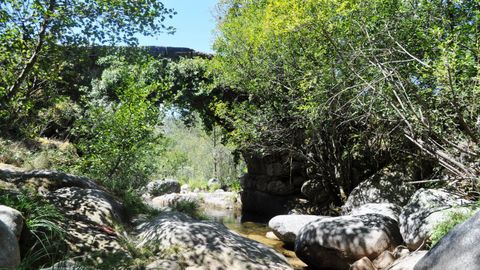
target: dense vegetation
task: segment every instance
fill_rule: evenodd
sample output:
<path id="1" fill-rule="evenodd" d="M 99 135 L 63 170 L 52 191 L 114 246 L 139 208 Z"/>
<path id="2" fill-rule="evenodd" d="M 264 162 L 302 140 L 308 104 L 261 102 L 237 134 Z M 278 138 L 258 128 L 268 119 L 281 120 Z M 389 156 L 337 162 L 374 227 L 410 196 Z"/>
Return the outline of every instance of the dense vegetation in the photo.
<path id="1" fill-rule="evenodd" d="M 219 102 L 216 106 L 218 112 L 233 128 L 231 136 L 243 150 L 280 151 L 287 154 L 302 157 L 309 166 L 310 177 L 322 183 L 322 187 L 337 195 L 347 194 L 361 181 L 383 166 L 390 164 L 412 165 L 422 180 L 431 177 L 433 170 L 441 168 L 453 178 L 476 182 L 480 169 L 471 161 L 479 158 L 480 118 L 479 55 L 479 1 L 447 1 L 425 0 L 411 1 L 389 0 L 354 1 L 319 0 L 297 1 L 254 1 L 232 0 L 222 2 L 219 17 L 219 34 L 215 44 L 216 55 L 212 62 L 219 83 L 231 87 L 242 102 Z"/>

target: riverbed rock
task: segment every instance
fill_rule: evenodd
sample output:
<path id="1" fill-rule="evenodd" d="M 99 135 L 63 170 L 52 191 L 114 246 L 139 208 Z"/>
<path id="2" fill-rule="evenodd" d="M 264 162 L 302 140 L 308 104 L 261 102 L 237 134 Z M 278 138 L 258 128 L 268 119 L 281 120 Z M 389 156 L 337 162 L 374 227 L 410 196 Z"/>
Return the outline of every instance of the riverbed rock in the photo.
<path id="1" fill-rule="evenodd" d="M 222 190 L 221 192 L 207 193 L 200 193 L 198 194 L 200 198 L 200 203 L 203 208 L 229 209 L 238 208 L 240 204 L 238 194 L 234 192 L 227 192 Z"/>
<path id="2" fill-rule="evenodd" d="M 154 181 L 148 183 L 146 187 L 147 191 L 148 194 L 153 197 L 174 193 L 180 193 L 181 189 L 181 186 L 179 182 L 173 179 L 166 179 L 162 180 L 158 180 Z"/>
<path id="3" fill-rule="evenodd" d="M 301 228 L 311 221 L 317 220 L 326 217 L 311 215 L 281 215 L 273 217 L 268 223 L 268 226 L 272 229 L 274 233 L 279 239 L 288 244 L 294 244 L 297 235 Z"/>
<path id="4" fill-rule="evenodd" d="M 480 267 L 480 250 L 479 246 L 480 238 L 480 212 L 477 212 L 475 215 L 463 223 L 456 226 L 441 239 L 416 265 L 414 269 L 417 270 L 441 270 L 445 269 L 454 270 L 478 270 Z"/>
<path id="5" fill-rule="evenodd" d="M 449 219 L 451 214 L 455 212 L 467 213 L 470 210 L 466 207 L 473 202 L 463 199 L 458 195 L 444 190 L 426 189 L 419 189 L 412 197 L 407 205 L 403 209 L 399 219 L 400 232 L 407 246 L 410 250 L 415 250 L 419 248 L 425 248 L 429 240 L 429 236 L 437 224 Z"/>
<path id="6" fill-rule="evenodd" d="M 345 269 L 349 269 L 351 263 L 364 257 L 373 259 L 386 250 L 393 250 L 396 246 L 402 242 L 397 223 L 392 219 L 382 215 L 376 214 L 367 214 L 359 216 L 345 216 L 325 218 L 310 222 L 301 229 L 298 234 L 295 243 L 295 251 L 298 257 L 312 267 L 337 269 L 341 270 Z"/>
<path id="7" fill-rule="evenodd" d="M 156 217 L 152 220 L 142 223 L 135 228 L 138 233 L 139 242 L 137 247 L 148 247 L 159 254 L 166 254 L 164 250 L 170 250 L 174 249 L 178 251 L 175 255 L 177 260 L 185 262 L 186 268 L 193 267 L 192 269 L 271 269 L 275 270 L 292 269 L 283 255 L 255 241 L 243 237 L 230 231 L 223 224 L 195 220 L 181 213 L 169 212 L 165 212 Z"/>
<path id="8" fill-rule="evenodd" d="M 354 215 L 375 214 L 380 214 L 388 217 L 398 222 L 399 220 L 399 215 L 401 214 L 402 208 L 397 205 L 390 203 L 370 203 L 354 208 L 350 213 L 350 215 Z"/>
<path id="9" fill-rule="evenodd" d="M 405 174 L 392 168 L 385 168 L 361 183 L 352 190 L 345 204 L 342 208 L 342 214 L 348 214 L 355 208 L 368 203 L 390 203 L 402 206 L 406 204 L 415 191 L 414 186 L 405 183 L 411 179 Z"/>
<path id="10" fill-rule="evenodd" d="M 266 233 L 265 236 L 265 237 L 269 239 L 274 240 L 280 241 L 280 240 L 275 234 L 273 231 L 270 231 Z"/>
<path id="11" fill-rule="evenodd" d="M 101 190 L 89 189 L 83 189 L 75 187 L 69 188 L 61 188 L 49 194 L 48 198 L 63 214 L 67 220 L 58 223 L 66 232 L 65 240 L 70 251 L 76 254 L 82 255 L 89 254 L 93 252 L 112 252 L 110 253 L 124 252 L 118 241 L 118 236 L 114 229 L 116 224 L 122 224 L 125 220 L 125 210 L 122 204 L 109 194 Z"/>
<path id="12" fill-rule="evenodd" d="M 376 270 L 376 269 L 371 260 L 367 257 L 364 257 L 359 260 L 355 261 L 350 267 L 349 270 Z"/>
<path id="13" fill-rule="evenodd" d="M 2 205 L 0 205 L 0 221 L 4 223 L 14 234 L 16 236 L 17 240 L 19 239 L 23 228 L 24 223 L 24 219 L 22 215 L 18 210 Z"/>
<path id="14" fill-rule="evenodd" d="M 424 257 L 427 252 L 428 251 L 421 251 L 423 250 L 419 251 L 413 252 L 408 255 L 402 257 L 393 262 L 386 270 L 416 270 L 415 266 L 416 266 L 417 262 L 423 257 Z M 449 268 L 444 268 L 445 270 Z"/>
<path id="15" fill-rule="evenodd" d="M 172 193 L 153 198 L 152 200 L 147 202 L 148 203 L 153 207 L 157 209 L 159 209 L 167 207 L 171 207 L 175 206 L 175 205 L 183 202 L 186 203 L 193 203 L 198 204 L 200 200 L 199 195 L 196 193 L 188 193 L 184 194 L 176 193 Z"/>
<path id="16" fill-rule="evenodd" d="M 390 265 L 395 261 L 395 256 L 393 252 L 387 250 L 383 252 L 376 258 L 372 262 L 375 268 L 382 269 L 386 268 Z"/>
<path id="17" fill-rule="evenodd" d="M 16 269 L 20 264 L 20 251 L 19 244 L 17 238 L 11 228 L 2 221 L 0 219 L 0 269 Z"/>

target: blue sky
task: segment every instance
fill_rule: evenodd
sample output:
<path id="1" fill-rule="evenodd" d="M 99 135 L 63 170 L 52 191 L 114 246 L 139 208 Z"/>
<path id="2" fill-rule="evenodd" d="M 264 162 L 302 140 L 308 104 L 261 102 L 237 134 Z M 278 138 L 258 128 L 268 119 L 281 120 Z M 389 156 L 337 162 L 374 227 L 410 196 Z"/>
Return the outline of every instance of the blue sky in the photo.
<path id="1" fill-rule="evenodd" d="M 173 17 L 173 19 L 166 21 L 166 25 L 170 25 L 176 28 L 176 33 L 172 35 L 163 34 L 155 37 L 139 37 L 139 45 L 150 46 L 164 46 L 187 47 L 197 51 L 211 53 L 212 51 L 211 47 L 213 40 L 213 31 L 215 27 L 215 21 L 212 14 L 217 0 L 161 0 L 167 8 L 174 8 L 178 14 Z"/>

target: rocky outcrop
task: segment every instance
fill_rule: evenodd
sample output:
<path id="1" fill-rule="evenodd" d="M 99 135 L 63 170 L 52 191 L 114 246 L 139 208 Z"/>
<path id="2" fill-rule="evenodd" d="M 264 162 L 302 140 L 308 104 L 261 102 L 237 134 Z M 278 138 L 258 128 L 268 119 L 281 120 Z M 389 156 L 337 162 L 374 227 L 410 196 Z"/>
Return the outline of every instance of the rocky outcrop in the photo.
<path id="1" fill-rule="evenodd" d="M 478 245 L 480 241 L 480 212 L 477 212 L 475 215 L 463 223 L 456 226 L 435 245 L 415 266 L 414 270 L 441 270 L 445 269 L 454 270 L 478 270 L 480 266 L 480 250 Z"/>
<path id="2" fill-rule="evenodd" d="M 415 250 L 419 248 L 424 248 L 429 240 L 429 236 L 437 224 L 441 223 L 449 218 L 452 212 L 468 212 L 469 209 L 461 206 L 467 206 L 473 203 L 467 200 L 462 199 L 459 195 L 443 190 L 427 189 L 419 189 L 412 197 L 407 205 L 403 209 L 399 221 L 400 231 L 405 242 L 410 250 Z"/>
<path id="3" fill-rule="evenodd" d="M 166 179 L 162 180 L 158 180 L 154 181 L 148 183 L 146 187 L 147 193 L 152 197 L 160 196 L 162 195 L 174 193 L 180 193 L 181 190 L 181 186 L 179 182 L 175 180 L 171 179 Z"/>
<path id="4" fill-rule="evenodd" d="M 326 218 L 326 217 L 311 215 L 281 215 L 273 217 L 268 223 L 268 226 L 272 229 L 275 235 L 282 241 L 288 244 L 294 244 L 297 235 L 301 228 L 311 221 L 317 220 L 322 218 Z"/>
<path id="5" fill-rule="evenodd" d="M 397 222 L 385 216 L 376 214 L 368 214 L 359 216 L 346 216 L 325 218 L 310 222 L 301 229 L 296 237 L 295 246 L 295 251 L 298 257 L 311 266 L 320 268 L 343 269 L 349 269 L 350 264 L 364 257 L 373 259 L 380 255 L 384 250 L 392 250 L 398 245 L 402 243 L 402 240 L 398 228 Z"/>
<path id="6" fill-rule="evenodd" d="M 7 169 L 0 169 L 0 179 L 6 182 L 14 185 L 18 188 L 27 188 L 39 191 L 40 193 L 58 189 L 65 187 L 73 187 L 103 190 L 105 189 L 93 181 L 85 177 L 77 176 L 58 171 L 42 170 L 24 171 L 18 168 L 11 168 Z"/>
<path id="7" fill-rule="evenodd" d="M 139 243 L 137 247 L 148 247 L 153 250 L 158 254 L 168 254 L 168 250 L 177 250 L 174 255 L 176 261 L 182 262 L 186 268 L 197 269 L 269 269 L 276 270 L 291 269 L 283 255 L 259 243 L 249 239 L 244 238 L 239 235 L 232 232 L 222 225 L 218 223 L 199 221 L 193 219 L 181 213 L 167 212 L 161 214 L 152 220 L 141 223 L 134 229 L 138 232 Z"/>
<path id="8" fill-rule="evenodd" d="M 242 195 L 243 215 L 255 215 L 265 217 L 267 220 L 277 215 L 286 214 L 292 209 L 292 202 L 296 199 L 302 197 L 301 190 L 303 183 L 307 180 L 304 162 L 281 153 L 263 154 L 245 153 L 244 156 L 248 169 L 248 173 L 241 177 L 240 182 L 243 189 Z"/>
<path id="9" fill-rule="evenodd" d="M 342 214 L 349 214 L 353 209 L 368 203 L 390 203 L 402 206 L 406 204 L 415 191 L 415 187 L 404 182 L 411 180 L 409 177 L 402 173 L 393 171 L 389 168 L 385 168 L 363 182 L 353 189 L 342 209 Z"/>
<path id="10" fill-rule="evenodd" d="M 18 232 L 18 226 L 17 222 L 18 215 L 18 211 L 9 207 L 1 206 L 0 221 L 0 269 L 16 269 L 20 264 L 20 249 L 18 239 L 16 235 Z"/>

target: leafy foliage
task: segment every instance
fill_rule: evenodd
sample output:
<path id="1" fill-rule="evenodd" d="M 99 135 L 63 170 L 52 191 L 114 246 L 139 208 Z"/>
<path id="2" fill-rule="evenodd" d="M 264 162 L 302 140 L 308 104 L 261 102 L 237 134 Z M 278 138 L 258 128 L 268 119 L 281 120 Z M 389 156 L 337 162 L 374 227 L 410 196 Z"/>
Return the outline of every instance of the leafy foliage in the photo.
<path id="1" fill-rule="evenodd" d="M 157 69 L 156 62 L 147 62 L 131 65 L 121 60 L 111 58 L 103 60 L 110 65 L 103 73 L 101 78 L 93 82 L 93 88 L 88 99 L 88 108 L 84 116 L 77 123 L 78 148 L 81 152 L 82 161 L 78 169 L 91 177 L 101 180 L 114 191 L 120 192 L 139 187 L 148 181 L 148 176 L 155 172 L 155 162 L 162 150 L 162 138 L 155 128 L 161 121 L 160 112 L 153 94 L 164 86 L 160 80 L 155 79 L 152 75 Z"/>
<path id="2" fill-rule="evenodd" d="M 68 55 L 69 50 L 75 50 L 80 46 L 99 44 L 114 44 L 120 42 L 134 46 L 137 42 L 135 34 L 150 36 L 164 32 L 173 32 L 173 28 L 165 25 L 165 20 L 174 15 L 176 11 L 166 8 L 160 1 L 148 0 L 132 1 L 128 0 L 114 1 L 107 1 L 89 0 L 85 1 L 51 0 L 27 1 L 8 0 L 0 2 L 0 73 L 0 116 L 3 128 L 12 133 L 24 132 L 30 134 L 27 126 L 32 120 L 38 111 L 50 107 L 59 101 L 65 99 L 56 87 L 60 84 L 70 65 Z"/>
<path id="3" fill-rule="evenodd" d="M 478 2 L 466 0 L 458 2 L 430 0 L 409 2 L 394 0 L 345 1 L 329 0 L 285 1 L 257 0 L 253 1 L 231 0 L 221 2 L 219 10 L 218 36 L 215 42 L 216 55 L 211 63 L 217 84 L 241 97 L 235 100 L 218 100 L 214 105 L 218 116 L 228 123 L 230 136 L 243 151 L 262 153 L 279 152 L 304 160 L 308 167 L 309 177 L 321 183 L 320 187 L 330 192 L 337 205 L 341 203 L 341 194 L 347 194 L 360 182 L 377 170 L 392 162 L 410 164 L 409 160 L 433 159 L 456 177 L 474 179 L 480 172 L 460 160 L 460 153 L 478 158 L 479 115 L 478 66 Z M 459 140 L 464 142 L 463 147 L 458 147 Z"/>

